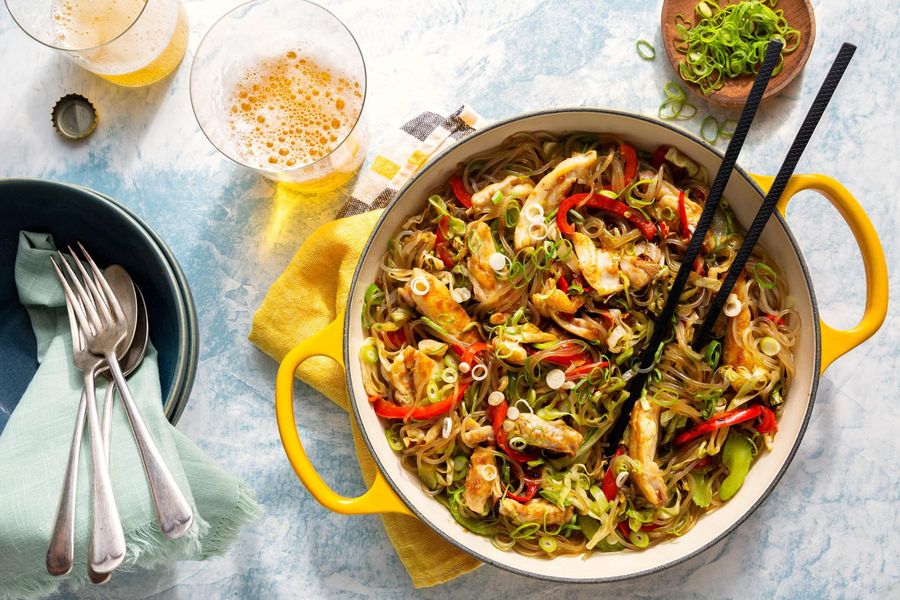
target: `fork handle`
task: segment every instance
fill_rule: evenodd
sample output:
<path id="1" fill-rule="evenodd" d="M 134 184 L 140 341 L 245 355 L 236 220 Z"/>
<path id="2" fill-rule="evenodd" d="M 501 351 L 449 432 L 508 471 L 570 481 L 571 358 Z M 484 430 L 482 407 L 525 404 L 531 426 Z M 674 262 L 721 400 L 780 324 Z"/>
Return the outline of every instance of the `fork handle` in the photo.
<path id="1" fill-rule="evenodd" d="M 120 565 L 125 556 L 126 548 L 123 530 L 112 489 L 96 403 L 94 381 L 95 371 L 89 370 L 84 373 L 84 383 L 86 398 L 87 418 L 90 435 L 90 442 L 93 474 L 92 481 L 92 519 L 89 562 L 90 567 L 97 573 L 109 573 Z"/>
<path id="2" fill-rule="evenodd" d="M 49 574 L 56 576 L 67 575 L 72 569 L 74 558 L 74 543 L 75 493 L 77 488 L 78 466 L 84 430 L 84 424 L 86 409 L 86 395 L 83 390 L 77 411 L 75 426 L 61 492 L 59 505 L 46 557 L 46 567 Z"/>
<path id="3" fill-rule="evenodd" d="M 190 529 L 193 519 L 192 510 L 163 459 L 146 426 L 132 397 L 114 352 L 105 355 L 115 382 L 120 392 L 122 403 L 129 421 L 135 441 L 141 456 L 161 532 L 169 539 L 174 539 L 183 535 Z"/>

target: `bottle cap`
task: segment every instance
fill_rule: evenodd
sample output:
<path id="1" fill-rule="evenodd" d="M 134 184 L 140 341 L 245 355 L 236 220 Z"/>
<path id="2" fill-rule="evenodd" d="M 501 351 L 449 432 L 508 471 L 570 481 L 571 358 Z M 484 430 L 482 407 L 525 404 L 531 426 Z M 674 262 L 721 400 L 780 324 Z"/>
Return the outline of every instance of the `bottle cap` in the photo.
<path id="1" fill-rule="evenodd" d="M 98 120 L 97 113 L 92 103 L 86 98 L 78 94 L 67 94 L 59 99 L 54 106 L 51 117 L 53 126 L 60 135 L 71 140 L 76 140 L 86 138 L 95 130 Z"/>

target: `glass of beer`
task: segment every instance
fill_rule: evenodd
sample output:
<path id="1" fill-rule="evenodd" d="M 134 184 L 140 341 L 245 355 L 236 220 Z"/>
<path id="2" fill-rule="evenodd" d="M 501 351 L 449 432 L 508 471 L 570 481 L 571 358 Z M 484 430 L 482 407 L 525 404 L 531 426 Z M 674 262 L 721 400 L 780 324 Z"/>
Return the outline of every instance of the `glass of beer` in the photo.
<path id="1" fill-rule="evenodd" d="M 362 54 L 352 34 L 338 18 L 322 7 L 305 0 L 255 0 L 239 6 L 219 19 L 204 37 L 193 59 L 189 94 L 197 121 L 210 142 L 228 158 L 273 180 L 292 183 L 292 188 L 308 194 L 336 189 L 350 179 L 363 163 L 367 137 L 362 115 L 366 91 L 366 74 Z"/>
<path id="2" fill-rule="evenodd" d="M 176 68 L 185 54 L 189 36 L 186 14 L 180 0 L 5 0 L 10 14 L 23 31 L 39 42 L 68 56 L 85 69 L 119 85 L 133 87 L 148 85 L 162 79 Z"/>

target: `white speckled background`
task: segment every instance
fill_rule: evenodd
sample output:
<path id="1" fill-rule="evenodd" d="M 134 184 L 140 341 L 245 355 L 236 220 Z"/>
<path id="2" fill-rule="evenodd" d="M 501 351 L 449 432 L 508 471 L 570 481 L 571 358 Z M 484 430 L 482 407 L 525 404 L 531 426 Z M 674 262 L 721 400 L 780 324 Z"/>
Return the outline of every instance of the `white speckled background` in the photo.
<path id="1" fill-rule="evenodd" d="M 75 592 L 81 598 L 474 597 L 480 595 L 517 598 L 624 597 L 763 598 L 900 597 L 900 488 L 898 312 L 892 309 L 882 330 L 866 345 L 837 362 L 823 378 L 806 438 L 785 477 L 767 502 L 725 542 L 680 566 L 633 582 L 583 588 L 548 584 L 485 567 L 442 587 L 416 592 L 394 555 L 377 517 L 343 517 L 325 511 L 302 489 L 286 461 L 277 436 L 273 407 L 274 363 L 247 344 L 250 319 L 268 287 L 312 228 L 330 218 L 342 201 L 338 195 L 290 210 L 276 223 L 271 185 L 222 158 L 202 135 L 192 115 L 188 94 L 189 56 L 212 21 L 237 1 L 188 1 L 192 49 L 174 77 L 147 89 L 123 90 L 77 69 L 22 35 L 5 11 L 0 10 L 0 176 L 29 176 L 81 183 L 126 202 L 170 243 L 192 286 L 200 317 L 202 354 L 193 396 L 178 426 L 222 465 L 251 484 L 265 509 L 265 517 L 244 531 L 228 555 L 205 563 L 184 563 L 163 572 L 118 575 L 109 586 Z M 370 71 L 367 116 L 375 146 L 385 131 L 424 109 L 450 110 L 466 100 L 492 120 L 543 107 L 587 104 L 655 115 L 663 82 L 673 76 L 658 41 L 659 1 L 596 1 L 446 2 L 323 0 L 357 35 Z M 818 37 L 804 77 L 762 109 L 739 162 L 753 172 L 774 173 L 834 53 L 845 39 L 861 46 L 798 171 L 832 174 L 853 192 L 875 222 L 892 267 L 900 258 L 896 236 L 900 211 L 896 195 L 898 113 L 897 108 L 900 15 L 894 2 L 816 0 Z M 788 218 L 810 265 L 822 313 L 833 325 L 850 326 L 861 313 L 864 299 L 863 270 L 849 231 L 827 202 L 809 193 L 793 201 Z M 316 464 L 335 488 L 350 494 L 363 490 L 345 415 L 324 398 L 300 385 L 301 434 Z M 100 110 L 101 126 L 85 145 L 63 143 L 49 126 L 49 109 L 61 94 L 74 91 L 90 96 Z M 655 63 L 643 63 L 635 54 L 634 41 L 644 36 L 661 49 Z M 700 117 L 683 125 L 694 133 L 707 110 L 701 102 Z M 890 290 L 898 298 L 900 280 L 893 276 Z"/>

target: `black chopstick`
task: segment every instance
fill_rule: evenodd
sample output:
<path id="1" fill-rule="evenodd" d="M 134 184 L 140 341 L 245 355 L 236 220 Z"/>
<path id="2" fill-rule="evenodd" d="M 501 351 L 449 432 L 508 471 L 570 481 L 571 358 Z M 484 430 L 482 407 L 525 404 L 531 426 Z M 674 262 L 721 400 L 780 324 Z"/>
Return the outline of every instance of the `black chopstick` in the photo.
<path id="1" fill-rule="evenodd" d="M 636 365 L 631 368 L 636 371 L 629 385 L 629 394 L 622 406 L 613 424 L 606 449 L 607 455 L 611 455 L 619 446 L 633 408 L 643 389 L 647 375 L 655 363 L 656 353 L 671 331 L 672 321 L 682 293 L 728 182 L 780 54 L 783 44 L 774 39 L 768 45 L 765 57 L 752 87 L 707 198 L 695 230 L 691 238 L 674 281 L 668 293 L 664 307 L 656 320 L 650 340 Z"/>
<path id="2" fill-rule="evenodd" d="M 702 323 L 695 333 L 692 344 L 695 351 L 702 349 L 706 344 L 717 319 L 754 249 L 786 186 L 839 83 L 856 49 L 855 45 L 844 42 L 811 106 L 761 206 L 748 230 L 744 241 L 726 275 L 721 287 L 714 298 Z"/>

